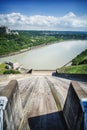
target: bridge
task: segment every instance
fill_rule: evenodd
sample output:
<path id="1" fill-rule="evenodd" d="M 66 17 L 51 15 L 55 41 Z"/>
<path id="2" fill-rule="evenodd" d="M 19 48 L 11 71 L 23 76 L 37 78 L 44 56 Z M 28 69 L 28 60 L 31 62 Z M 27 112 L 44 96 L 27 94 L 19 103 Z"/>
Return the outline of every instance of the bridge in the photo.
<path id="1" fill-rule="evenodd" d="M 54 77 L 54 72 L 50 71 L 34 71 L 32 74 L 18 75 L 1 76 L 0 79 L 0 130 L 87 130 L 87 83 L 85 82 L 78 81 L 62 78 L 55 76 Z"/>

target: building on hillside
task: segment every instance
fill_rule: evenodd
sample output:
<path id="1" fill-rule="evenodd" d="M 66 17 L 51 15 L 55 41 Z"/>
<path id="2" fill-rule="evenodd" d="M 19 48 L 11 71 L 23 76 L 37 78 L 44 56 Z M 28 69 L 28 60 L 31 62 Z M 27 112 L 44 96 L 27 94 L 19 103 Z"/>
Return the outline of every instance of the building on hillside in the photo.
<path id="1" fill-rule="evenodd" d="M 6 26 L 0 26 L 0 33 L 4 34 L 3 33 L 9 34 L 10 33 L 11 33 L 10 29 Z"/>
<path id="2" fill-rule="evenodd" d="M 20 67 L 19 63 L 15 62 L 17 63 L 13 63 L 13 68 L 14 70 L 18 70 Z"/>
<path id="3" fill-rule="evenodd" d="M 6 26 L 0 26 L 0 34 L 9 34 L 18 35 L 20 34 L 16 31 L 12 31 Z"/>
<path id="4" fill-rule="evenodd" d="M 10 69 L 19 70 L 20 68 L 20 64 L 16 62 L 16 63 L 9 62 L 5 62 L 6 66 L 6 69 Z"/>

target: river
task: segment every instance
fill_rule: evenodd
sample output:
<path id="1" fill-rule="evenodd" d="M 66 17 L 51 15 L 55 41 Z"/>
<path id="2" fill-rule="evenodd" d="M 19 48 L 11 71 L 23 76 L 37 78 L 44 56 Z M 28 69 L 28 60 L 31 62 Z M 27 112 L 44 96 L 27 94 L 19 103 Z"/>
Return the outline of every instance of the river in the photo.
<path id="1" fill-rule="evenodd" d="M 71 60 L 77 55 L 83 51 L 83 50 L 87 49 L 87 40 L 75 40 L 73 41 L 65 41 L 57 43 L 56 43 L 49 45 L 39 48 L 34 49 L 26 52 L 23 52 L 23 53 L 12 56 L 4 57 L 5 58 L 0 58 L 0 63 L 7 61 L 16 62 L 20 63 L 24 68 L 31 69 L 31 68 L 35 70 L 53 70 L 57 68 L 62 66 Z"/>

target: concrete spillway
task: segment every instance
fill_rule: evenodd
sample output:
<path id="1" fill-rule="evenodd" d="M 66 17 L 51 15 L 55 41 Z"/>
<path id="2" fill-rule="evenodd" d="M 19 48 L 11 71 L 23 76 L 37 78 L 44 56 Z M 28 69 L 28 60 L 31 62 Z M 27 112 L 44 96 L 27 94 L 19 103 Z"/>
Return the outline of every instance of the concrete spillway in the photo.
<path id="1" fill-rule="evenodd" d="M 7 94 L 11 96 L 7 96 L 8 100 L 8 103 L 4 112 L 4 120 L 6 125 L 4 126 L 4 130 L 55 130 L 80 130 L 84 130 L 84 113 L 82 108 L 82 104 L 80 102 L 83 97 L 86 98 L 87 96 L 87 85 L 79 82 L 72 82 L 72 84 L 70 80 L 68 80 L 56 77 L 49 76 L 43 75 L 45 76 L 40 76 L 32 75 L 34 76 L 30 76 L 23 78 L 17 79 L 17 82 L 13 81 L 5 87 L 2 87 L 5 89 L 1 89 L 0 95 L 5 95 Z M 9 123 L 10 124 L 10 128 L 8 128 Z M 7 87 L 9 91 L 7 93 Z M 10 91 L 9 89 L 10 86 Z M 10 114 L 10 119 L 9 117 Z"/>
<path id="2" fill-rule="evenodd" d="M 22 113 L 22 109 L 20 95 L 17 81 L 11 81 L 5 88 L 0 91 L 0 103 L 2 100 L 3 99 L 4 102 L 5 100 L 4 101 L 3 97 L 5 97 L 7 98 L 7 102 L 2 112 L 1 120 L 3 117 L 3 129 L 1 130 L 17 130 L 19 126 L 21 119 L 23 118 Z M 1 104 L 1 106 L 4 106 L 5 102 L 2 103 L 4 104 Z M 3 98 L 1 99 L 1 98 L 2 97 Z"/>

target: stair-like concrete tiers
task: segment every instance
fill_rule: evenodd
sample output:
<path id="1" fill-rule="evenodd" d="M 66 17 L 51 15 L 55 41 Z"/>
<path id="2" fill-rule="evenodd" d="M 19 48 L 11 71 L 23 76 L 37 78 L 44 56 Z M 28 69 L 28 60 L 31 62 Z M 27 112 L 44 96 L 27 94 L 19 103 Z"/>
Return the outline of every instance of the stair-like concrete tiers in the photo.
<path id="1" fill-rule="evenodd" d="M 71 81 L 70 88 L 69 86 L 67 97 L 64 105 L 63 112 L 64 117 L 67 125 L 69 129 L 70 130 L 87 130 L 87 93 L 83 90 L 78 82 L 73 81 L 72 83 Z M 22 118 L 23 120 L 22 109 L 22 108 L 20 96 L 19 89 L 17 81 L 13 80 L 15 81 L 12 81 L 0 92 L 1 104 L 1 119 L 3 119 L 4 125 L 2 124 L 1 128 L 2 128 L 3 126 L 3 130 L 18 130 L 19 125 L 21 121 Z M 55 95 L 54 98 L 57 105 L 59 103 L 57 99 L 59 99 L 58 94 L 56 92 L 56 88 L 53 92 L 53 88 L 51 85 L 51 90 L 53 95 Z M 4 118 L 2 118 L 3 115 Z"/>
<path id="2" fill-rule="evenodd" d="M 3 108 L 3 111 L 1 111 L 1 118 L 3 122 L 1 123 L 2 127 L 1 125 L 1 130 L 17 130 L 19 125 L 22 118 L 22 109 L 20 96 L 19 91 L 18 84 L 16 80 L 13 81 L 12 81 L 1 91 L 0 92 L 0 103 Z"/>
<path id="3" fill-rule="evenodd" d="M 70 85 L 67 96 L 63 111 L 64 116 L 69 129 L 70 130 L 87 130 L 87 112 L 86 114 L 87 110 L 87 94 L 85 92 L 78 83 L 78 82 L 73 81 Z"/>

